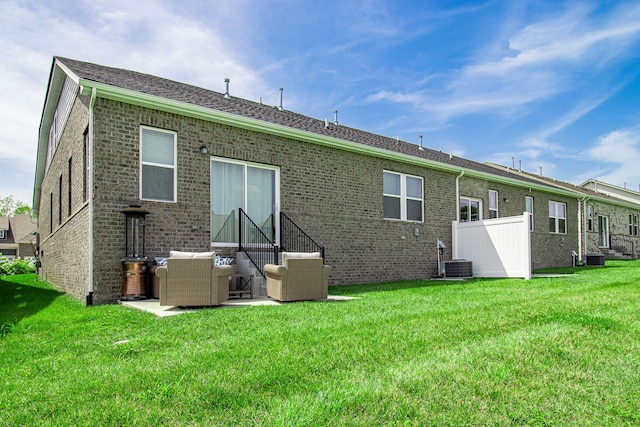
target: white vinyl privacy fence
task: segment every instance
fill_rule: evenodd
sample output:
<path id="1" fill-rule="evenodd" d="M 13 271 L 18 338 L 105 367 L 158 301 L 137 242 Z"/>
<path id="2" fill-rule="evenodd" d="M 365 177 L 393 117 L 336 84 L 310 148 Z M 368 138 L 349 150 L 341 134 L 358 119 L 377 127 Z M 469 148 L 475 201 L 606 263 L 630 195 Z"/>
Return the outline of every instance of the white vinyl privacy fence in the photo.
<path id="1" fill-rule="evenodd" d="M 452 225 L 452 247 L 454 259 L 464 259 L 472 261 L 473 277 L 493 277 L 497 278 L 514 277 L 531 278 L 531 238 L 529 228 L 529 215 L 525 213 L 521 216 L 466 222 L 454 221 Z"/>

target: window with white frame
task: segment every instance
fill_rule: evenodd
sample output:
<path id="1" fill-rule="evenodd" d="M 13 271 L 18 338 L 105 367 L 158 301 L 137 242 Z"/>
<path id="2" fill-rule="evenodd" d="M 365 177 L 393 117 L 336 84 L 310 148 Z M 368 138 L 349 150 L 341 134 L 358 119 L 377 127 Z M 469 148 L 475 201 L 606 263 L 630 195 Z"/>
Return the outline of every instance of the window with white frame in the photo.
<path id="1" fill-rule="evenodd" d="M 460 207 L 460 222 L 464 222 L 477 221 L 482 220 L 482 202 L 478 199 L 474 199 L 466 197 L 461 197 L 459 201 Z"/>
<path id="2" fill-rule="evenodd" d="M 594 231 L 594 223 L 593 218 L 594 220 L 594 215 L 593 206 L 588 204 L 587 209 L 587 231 Z"/>
<path id="3" fill-rule="evenodd" d="M 423 178 L 389 171 L 383 171 L 383 204 L 384 218 L 389 219 L 418 222 L 423 222 Z"/>
<path id="4" fill-rule="evenodd" d="M 494 190 L 489 190 L 488 194 L 489 210 L 489 218 L 491 219 L 498 218 L 498 192 Z"/>
<path id="5" fill-rule="evenodd" d="M 636 236 L 638 236 L 639 232 L 638 231 L 638 215 L 636 214 L 630 214 L 629 217 L 629 235 Z"/>
<path id="6" fill-rule="evenodd" d="M 275 242 L 277 238 L 277 231 L 279 196 L 279 168 L 272 166 L 221 158 L 211 158 L 211 240 L 213 245 L 237 244 L 239 240 L 239 209 L 243 210 L 268 238 Z"/>
<path id="7" fill-rule="evenodd" d="M 528 214 L 529 218 L 529 229 L 530 231 L 534 231 L 533 208 L 534 199 L 530 196 L 525 196 L 525 210 Z"/>
<path id="8" fill-rule="evenodd" d="M 566 204 L 561 202 L 549 201 L 549 231 L 552 233 L 566 234 Z"/>
<path id="9" fill-rule="evenodd" d="M 176 202 L 176 132 L 169 131 L 147 127 L 141 127 L 140 132 L 140 199 L 145 200 L 172 202 Z"/>
<path id="10" fill-rule="evenodd" d="M 6 240 L 6 236 L 5 231 L 6 230 L 2 229 L 0 231 L 0 239 L 4 240 L 5 238 Z"/>

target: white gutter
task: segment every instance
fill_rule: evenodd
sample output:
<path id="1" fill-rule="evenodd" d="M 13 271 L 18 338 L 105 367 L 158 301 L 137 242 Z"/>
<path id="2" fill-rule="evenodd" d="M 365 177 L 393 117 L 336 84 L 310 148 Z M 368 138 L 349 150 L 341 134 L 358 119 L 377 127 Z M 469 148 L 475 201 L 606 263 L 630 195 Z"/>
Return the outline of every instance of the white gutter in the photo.
<path id="1" fill-rule="evenodd" d="M 94 159 L 94 125 L 93 121 L 94 117 L 93 110 L 97 94 L 95 86 L 91 92 L 91 98 L 89 106 L 89 119 L 87 136 L 89 145 L 89 150 L 88 154 L 89 158 L 87 163 L 89 168 L 88 175 L 88 208 L 89 212 L 88 227 L 88 264 L 89 269 L 88 274 L 88 293 L 86 299 L 86 305 L 89 306 L 93 305 L 94 277 L 94 208 L 93 193 L 94 169 L 93 165 Z"/>
<path id="2" fill-rule="evenodd" d="M 269 122 L 213 109 L 118 87 L 80 78 L 80 83 L 83 95 L 89 95 L 90 90 L 97 89 L 99 97 L 161 111 L 199 119 L 248 130 L 287 138 L 373 157 L 380 158 L 452 173 L 465 172 L 466 176 L 483 179 L 493 182 L 498 182 L 521 188 L 526 188 L 576 198 L 577 194 L 572 191 L 564 190 L 557 187 L 529 182 L 520 179 L 504 177 L 491 173 L 479 171 L 424 158 L 371 146 L 326 135 L 319 134 Z"/>
<path id="3" fill-rule="evenodd" d="M 465 171 L 460 169 L 460 174 L 456 176 L 455 182 L 456 202 L 456 222 L 459 223 L 460 221 L 460 193 L 459 182 L 461 178 L 465 175 Z M 457 250 L 457 227 L 452 225 L 452 239 L 451 243 L 452 249 L 452 259 L 458 259 Z"/>

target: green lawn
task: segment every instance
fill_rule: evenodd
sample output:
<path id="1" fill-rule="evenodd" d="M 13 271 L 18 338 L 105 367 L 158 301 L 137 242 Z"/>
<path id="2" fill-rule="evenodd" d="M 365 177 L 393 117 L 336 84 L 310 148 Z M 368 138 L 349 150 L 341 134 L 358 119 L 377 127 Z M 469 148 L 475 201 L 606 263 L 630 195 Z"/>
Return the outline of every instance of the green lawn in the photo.
<path id="1" fill-rule="evenodd" d="M 640 425 L 640 261 L 607 263 L 606 268 L 579 268 L 569 277 L 522 280 L 417 281 L 331 288 L 330 293 L 360 297 L 349 301 L 291 303 L 279 306 L 206 309 L 164 319 L 118 305 L 86 307 L 30 275 L 3 277 L 0 286 L 0 426 L 211 425 L 320 426 L 424 425 L 525 426 L 608 426 Z"/>

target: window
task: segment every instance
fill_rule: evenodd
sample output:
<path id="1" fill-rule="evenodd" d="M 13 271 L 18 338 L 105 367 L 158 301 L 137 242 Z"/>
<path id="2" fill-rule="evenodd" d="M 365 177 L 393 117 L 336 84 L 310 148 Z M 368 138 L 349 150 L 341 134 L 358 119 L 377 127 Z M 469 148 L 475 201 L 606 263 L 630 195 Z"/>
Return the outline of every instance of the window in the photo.
<path id="1" fill-rule="evenodd" d="M 237 244 L 239 238 L 238 233 L 239 209 L 242 208 L 251 219 L 269 239 L 275 242 L 277 235 L 276 231 L 277 211 L 279 192 L 279 170 L 275 167 L 217 158 L 212 158 L 211 163 L 211 240 L 213 244 Z"/>
<path id="2" fill-rule="evenodd" d="M 144 200 L 148 200 L 172 202 L 176 202 L 176 133 L 162 130 L 145 127 L 141 127 L 140 143 L 140 198 Z"/>
<path id="3" fill-rule="evenodd" d="M 460 197 L 460 222 L 478 221 L 482 219 L 482 204 L 480 200 L 464 197 Z"/>
<path id="4" fill-rule="evenodd" d="M 638 215 L 636 214 L 630 214 L 629 217 L 629 235 L 636 236 L 638 236 Z"/>
<path id="5" fill-rule="evenodd" d="M 63 210 L 62 205 L 62 199 L 63 189 L 62 191 L 63 185 L 63 176 L 61 175 L 59 176 L 58 195 L 58 224 L 61 225 L 62 223 L 62 214 Z"/>
<path id="6" fill-rule="evenodd" d="M 555 233 L 566 234 L 566 204 L 561 202 L 549 201 L 549 230 L 551 233 Z"/>
<path id="7" fill-rule="evenodd" d="M 68 216 L 71 216 L 72 212 L 72 158 L 70 157 L 68 161 Z"/>
<path id="8" fill-rule="evenodd" d="M 494 190 L 489 190 L 488 198 L 489 202 L 489 218 L 491 219 L 498 218 L 498 192 Z"/>
<path id="9" fill-rule="evenodd" d="M 423 178 L 387 171 L 383 171 L 383 203 L 384 219 L 423 222 Z"/>
<path id="10" fill-rule="evenodd" d="M 587 208 L 587 231 L 594 231 L 593 218 L 594 214 L 592 205 L 588 205 Z"/>
<path id="11" fill-rule="evenodd" d="M 7 239 L 6 238 L 5 230 L 3 229 L 1 230 L 0 231 L 0 239 L 5 240 L 3 239 Z"/>
<path id="12" fill-rule="evenodd" d="M 534 203 L 533 197 L 529 196 L 525 196 L 525 211 L 528 213 L 529 217 L 529 229 L 531 232 L 534 231 L 533 210 L 533 201 Z"/>
<path id="13" fill-rule="evenodd" d="M 53 231 L 53 220 L 54 216 L 53 209 L 53 192 L 50 192 L 49 203 L 49 229 L 51 234 Z"/>

